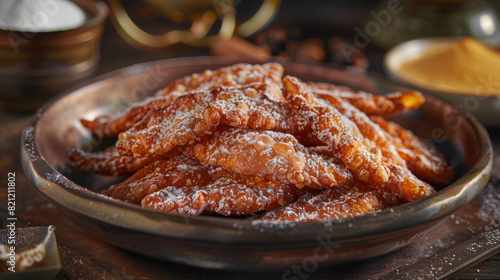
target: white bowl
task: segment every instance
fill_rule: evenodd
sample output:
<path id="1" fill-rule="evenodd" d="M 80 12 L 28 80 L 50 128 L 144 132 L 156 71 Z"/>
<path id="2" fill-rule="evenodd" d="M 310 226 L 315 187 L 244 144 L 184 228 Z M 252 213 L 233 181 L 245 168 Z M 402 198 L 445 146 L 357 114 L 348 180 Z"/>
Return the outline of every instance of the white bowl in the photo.
<path id="1" fill-rule="evenodd" d="M 463 107 L 479 120 L 482 124 L 490 126 L 496 125 L 500 125 L 500 97 L 494 96 L 479 96 L 472 93 L 468 94 L 464 93 L 456 93 L 440 91 L 429 88 L 417 81 L 413 80 L 401 71 L 401 66 L 406 62 L 417 58 L 429 50 L 436 50 L 448 47 L 458 42 L 462 38 L 456 37 L 447 37 L 445 38 L 427 38 L 412 40 L 396 46 L 389 50 L 386 54 L 383 61 L 385 71 L 388 77 L 394 80 L 408 85 L 423 92 L 433 95 L 444 100 L 450 101 L 460 107 Z"/>

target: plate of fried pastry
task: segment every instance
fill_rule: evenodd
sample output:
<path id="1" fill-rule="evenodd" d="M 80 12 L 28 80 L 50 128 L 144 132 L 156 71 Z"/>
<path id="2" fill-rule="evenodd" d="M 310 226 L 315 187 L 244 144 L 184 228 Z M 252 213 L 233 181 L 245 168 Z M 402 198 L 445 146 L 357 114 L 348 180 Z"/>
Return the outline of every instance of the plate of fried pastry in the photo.
<path id="1" fill-rule="evenodd" d="M 34 186 L 57 205 L 67 216 L 93 235 L 122 248 L 157 258 L 201 267 L 240 270 L 269 270 L 286 268 L 313 257 L 319 265 L 340 264 L 383 255 L 406 245 L 439 227 L 452 213 L 472 200 L 484 187 L 491 171 L 492 157 L 491 143 L 485 129 L 469 114 L 447 103 L 373 76 L 357 76 L 329 66 L 271 62 L 252 62 L 210 57 L 194 57 L 150 62 L 125 68 L 100 77 L 62 95 L 44 106 L 23 132 L 22 155 L 23 167 Z M 319 247 L 334 248 L 325 256 L 315 258 Z"/>

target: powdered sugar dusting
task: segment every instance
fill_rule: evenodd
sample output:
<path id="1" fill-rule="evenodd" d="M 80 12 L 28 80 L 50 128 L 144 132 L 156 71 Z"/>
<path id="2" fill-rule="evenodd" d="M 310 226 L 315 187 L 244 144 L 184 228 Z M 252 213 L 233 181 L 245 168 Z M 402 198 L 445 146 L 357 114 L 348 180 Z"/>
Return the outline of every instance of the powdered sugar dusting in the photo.
<path id="1" fill-rule="evenodd" d="M 290 186 L 279 183 L 252 187 L 247 185 L 238 183 L 235 179 L 221 178 L 210 184 L 204 186 L 182 187 L 178 188 L 168 187 L 147 196 L 142 200 L 142 206 L 164 211 L 189 215 L 198 215 L 204 211 L 207 213 L 216 213 L 227 216 L 232 215 L 254 214 L 259 211 L 272 209 L 280 205 L 283 205 L 293 200 L 294 196 Z"/>
<path id="2" fill-rule="evenodd" d="M 489 227 L 493 227 L 496 228 L 500 227 L 500 191 L 497 189 L 500 184 L 500 179 L 497 177 L 492 177 L 491 181 L 487 185 L 481 194 L 483 197 L 483 202 L 478 212 L 478 217 L 483 220 L 489 223 Z"/>
<path id="3" fill-rule="evenodd" d="M 266 212 L 262 217 L 259 217 L 260 220 L 279 221 L 302 221 L 345 218 L 378 211 L 396 205 L 397 200 L 389 197 L 384 192 L 370 191 L 364 187 L 359 188 L 352 186 L 343 185 L 332 188 L 329 188 L 319 193 L 307 193 L 301 197 L 295 202 L 274 210 Z"/>
<path id="4" fill-rule="evenodd" d="M 355 103 L 347 103 L 346 99 L 359 100 L 360 96 L 376 103 L 393 105 L 392 111 L 397 111 L 397 99 L 379 99 L 366 93 L 357 93 L 327 85 L 316 86 L 306 85 L 296 78 L 288 76 L 282 80 L 283 68 L 276 63 L 261 65 L 241 64 L 191 75 L 173 82 L 163 92 L 134 105 L 118 115 L 101 116 L 93 121 L 81 121 L 92 131 L 106 135 L 120 133 L 115 147 L 101 153 L 86 153 L 80 150 L 72 150 L 72 163 L 81 170 L 88 169 L 93 172 L 107 172 L 115 175 L 121 172 L 136 172 L 131 177 L 107 190 L 106 195 L 159 210 L 190 215 L 212 214 L 228 216 L 255 215 L 264 221 L 300 221 L 343 218 L 374 212 L 433 194 L 433 189 L 411 172 L 420 170 L 429 171 L 431 166 L 437 166 L 432 152 L 416 154 L 413 149 L 426 148 L 410 142 L 417 137 L 410 136 L 402 140 L 392 132 L 405 133 L 405 130 L 384 129 L 384 123 L 375 121 L 364 113 Z M 304 145 L 320 145 L 322 149 Z"/>
<path id="5" fill-rule="evenodd" d="M 352 182 L 354 179 L 348 169 L 334 160 L 329 160 L 305 148 L 292 135 L 273 131 L 235 128 L 221 130 L 215 135 L 193 145 L 182 147 L 183 152 L 207 164 L 221 166 L 226 169 L 243 174 L 262 176 L 271 181 L 280 181 L 302 186 L 321 188 L 338 184 Z"/>

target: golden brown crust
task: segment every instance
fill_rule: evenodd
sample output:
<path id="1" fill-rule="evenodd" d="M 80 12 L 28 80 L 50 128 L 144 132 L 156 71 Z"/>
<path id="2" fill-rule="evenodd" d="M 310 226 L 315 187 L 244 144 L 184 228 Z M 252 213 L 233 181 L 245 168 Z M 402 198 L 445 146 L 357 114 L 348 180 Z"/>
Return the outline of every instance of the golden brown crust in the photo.
<path id="1" fill-rule="evenodd" d="M 152 111 L 129 130 L 120 134 L 117 146 L 121 155 L 152 156 L 165 153 L 177 146 L 189 144 L 213 133 L 219 125 L 224 124 L 236 127 L 249 127 L 255 129 L 263 129 L 285 131 L 300 128 L 291 128 L 297 125 L 288 119 L 289 113 L 283 104 L 270 101 L 266 96 L 272 91 L 282 93 L 276 84 L 253 84 L 239 87 L 221 88 L 209 91 L 193 92 L 177 98 L 168 108 L 158 111 Z"/>
<path id="2" fill-rule="evenodd" d="M 267 212 L 261 216 L 253 219 L 260 221 L 306 221 L 328 219 L 336 219 L 357 216 L 363 214 L 375 212 L 391 207 L 395 206 L 401 203 L 396 197 L 391 194 L 360 186 L 350 186 L 345 185 L 334 188 L 329 188 L 319 193 L 308 193 L 302 196 L 296 201 L 285 206 Z"/>
<path id="3" fill-rule="evenodd" d="M 391 93 L 384 95 L 376 95 L 365 92 L 357 92 L 349 88 L 325 83 L 318 83 L 306 82 L 308 90 L 317 97 L 326 99 L 333 96 L 349 103 L 361 111 L 368 115 L 373 115 L 387 117 L 409 110 L 419 108 L 425 101 L 425 99 L 421 93 L 417 91 L 410 91 L 402 93 L 398 92 Z"/>
<path id="4" fill-rule="evenodd" d="M 209 137 L 190 145 L 179 148 L 186 154 L 206 164 L 220 166 L 227 170 L 243 174 L 263 177 L 271 181 L 279 181 L 303 187 L 321 188 L 353 182 L 354 179 L 350 172 L 343 164 L 327 158 L 310 151 L 299 143 L 292 135 L 273 131 L 235 128 L 226 128 L 217 131 Z"/>
<path id="5" fill-rule="evenodd" d="M 295 187 L 278 182 L 267 182 L 258 184 L 251 186 L 239 183 L 227 178 L 221 178 L 214 182 L 204 186 L 184 187 L 178 188 L 168 187 L 145 197 L 142 201 L 141 205 L 148 208 L 175 213 L 197 216 L 204 212 L 207 213 L 215 213 L 227 216 L 238 215 L 251 215 L 263 210 L 270 210 L 290 202 L 297 198 L 300 192 Z"/>
<path id="6" fill-rule="evenodd" d="M 101 152 L 87 152 L 79 148 L 73 148 L 68 151 L 67 158 L 68 166 L 76 170 L 103 175 L 120 176 L 136 172 L 148 164 L 157 160 L 171 157 L 179 154 L 179 150 L 173 150 L 168 153 L 156 156 L 148 157 L 143 157 L 123 156 L 118 153 L 116 147 L 113 146 Z"/>
<path id="7" fill-rule="evenodd" d="M 315 96 L 308 92 L 305 86 L 298 78 L 287 76 L 283 80 L 286 98 L 290 100 L 302 113 L 311 125 L 313 131 L 319 139 L 333 150 L 335 155 L 346 165 L 357 179 L 375 188 L 394 193 L 401 198 L 407 201 L 415 200 L 433 194 L 434 190 L 431 186 L 415 177 L 411 172 L 407 172 L 404 167 L 386 160 L 377 154 L 371 151 L 369 145 L 365 144 L 365 139 L 362 135 L 361 131 L 354 126 L 350 125 L 350 120 L 335 108 L 331 106 L 325 106 L 323 100 L 319 100 Z"/>
<path id="8" fill-rule="evenodd" d="M 175 99 L 192 91 L 207 91 L 222 87 L 233 87 L 257 83 L 271 83 L 280 84 L 283 73 L 283 68 L 280 64 L 274 63 L 268 63 L 263 65 L 238 64 L 213 71 L 208 70 L 200 74 L 195 74 L 179 79 L 172 83 L 159 95 L 153 97 L 147 98 L 143 101 L 132 105 L 124 111 L 114 115 L 107 115 L 101 116 L 93 120 L 81 120 L 82 125 L 86 127 L 95 133 L 102 135 L 115 136 L 131 127 L 145 116 L 150 110 L 160 110 L 169 106 Z M 283 98 L 279 92 L 269 92 L 268 98 L 275 101 L 281 101 Z"/>
<path id="9" fill-rule="evenodd" d="M 112 186 L 104 192 L 111 197 L 132 203 L 139 204 L 144 197 L 152 193 L 167 187 L 179 187 L 201 185 L 209 184 L 213 178 L 210 176 L 208 167 L 183 155 L 179 155 L 169 159 L 163 160 L 158 160 L 149 164 L 121 183 Z"/>
<path id="10" fill-rule="evenodd" d="M 121 183 L 112 186 L 104 193 L 109 196 L 120 200 L 142 205 L 142 206 L 163 211 L 193 215 L 198 215 L 205 211 L 209 213 L 217 213 L 225 215 L 240 215 L 253 214 L 262 210 L 269 210 L 292 201 L 306 190 L 298 190 L 295 186 L 277 182 L 272 182 L 256 176 L 250 176 L 228 171 L 219 167 L 206 165 L 183 155 L 179 155 L 169 159 L 156 161 L 148 165 Z"/>
<path id="11" fill-rule="evenodd" d="M 423 180 L 434 184 L 443 185 L 449 182 L 453 178 L 455 174 L 452 168 L 448 165 L 444 159 L 444 156 L 437 151 L 431 146 L 426 144 L 409 130 L 405 129 L 397 124 L 386 120 L 380 117 L 372 116 L 371 120 L 376 123 L 387 133 L 393 137 L 393 143 L 401 157 L 405 160 L 410 171 Z"/>

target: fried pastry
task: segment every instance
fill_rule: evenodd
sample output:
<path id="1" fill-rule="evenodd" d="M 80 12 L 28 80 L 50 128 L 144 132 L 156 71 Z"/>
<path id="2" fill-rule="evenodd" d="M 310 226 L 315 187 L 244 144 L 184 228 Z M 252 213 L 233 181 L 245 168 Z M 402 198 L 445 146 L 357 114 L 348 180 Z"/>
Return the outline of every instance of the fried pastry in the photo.
<path id="1" fill-rule="evenodd" d="M 145 116 L 150 110 L 159 110 L 167 107 L 178 97 L 186 94 L 192 91 L 207 91 L 223 87 L 233 87 L 257 83 L 271 83 L 280 84 L 283 73 L 283 68 L 280 64 L 274 63 L 269 63 L 262 65 L 238 64 L 232 66 L 221 68 L 215 71 L 207 70 L 200 74 L 195 74 L 179 79 L 172 83 L 164 90 L 155 96 L 147 98 L 143 101 L 134 104 L 122 112 L 112 115 L 107 115 L 99 117 L 91 121 L 87 120 L 81 120 L 82 124 L 93 132 L 102 135 L 115 136 L 131 127 Z M 270 91 L 268 97 L 272 100 L 279 101 L 283 98 L 280 92 Z"/>
<path id="2" fill-rule="evenodd" d="M 225 128 L 216 132 L 212 135 L 196 143 L 179 148 L 186 154 L 206 164 L 220 166 L 227 170 L 243 174 L 263 177 L 271 181 L 279 181 L 296 185 L 300 187 L 306 186 L 316 188 L 322 188 L 352 182 L 354 178 L 346 167 L 340 162 L 322 156 L 310 151 L 299 143 L 292 135 L 283 133 L 265 130 L 256 130 L 236 128 Z"/>
<path id="3" fill-rule="evenodd" d="M 221 68 L 214 71 L 210 70 L 207 70 L 200 74 L 196 73 L 177 80 L 169 85 L 161 94 L 163 96 L 169 95 L 173 92 L 187 92 L 195 90 L 209 90 L 224 87 L 230 87 L 259 83 L 268 82 L 280 84 L 283 74 L 283 67 L 277 63 L 268 63 L 261 65 L 253 65 L 241 63 L 226 67 Z M 280 95 L 275 95 L 279 99 Z"/>
<path id="4" fill-rule="evenodd" d="M 224 124 L 236 127 L 249 127 L 255 129 L 263 129 L 283 131 L 299 131 L 306 128 L 306 124 L 294 122 L 289 111 L 285 105 L 270 100 L 266 97 L 270 91 L 278 91 L 281 95 L 281 91 L 277 85 L 273 84 L 262 83 L 238 87 L 219 88 L 209 91 L 198 91 L 179 97 L 167 109 L 150 111 L 148 115 L 130 129 L 120 134 L 117 144 L 119 153 L 123 155 L 133 155 L 141 157 L 159 155 L 169 151 L 176 146 L 189 144 L 213 133 L 219 125 Z"/>
<path id="5" fill-rule="evenodd" d="M 446 162 L 443 155 L 436 151 L 432 145 L 427 145 L 414 134 L 410 131 L 405 129 L 397 124 L 386 120 L 380 117 L 372 116 L 371 120 L 376 123 L 387 133 L 392 136 L 394 140 L 393 143 L 401 156 L 407 163 L 408 168 L 418 177 L 426 181 L 434 184 L 443 185 L 447 183 L 453 178 L 455 174 L 453 170 Z"/>
<path id="6" fill-rule="evenodd" d="M 306 82 L 309 91 L 320 98 L 327 98 L 333 96 L 337 98 L 340 98 L 349 103 L 368 115 L 374 115 L 388 117 L 411 109 L 415 109 L 421 106 L 426 101 L 420 92 L 414 91 L 410 91 L 403 93 L 396 92 L 383 95 L 376 95 L 365 92 L 357 92 L 349 88 L 337 86 L 332 84 Z"/>
<path id="7" fill-rule="evenodd" d="M 342 99 L 332 94 L 323 94 L 319 97 L 327 102 L 326 103 L 334 107 L 340 113 L 351 121 L 353 122 L 352 129 L 357 128 L 356 132 L 357 136 L 364 140 L 365 146 L 373 153 L 378 154 L 394 164 L 406 166 L 406 162 L 401 158 L 392 142 L 392 137 L 388 135 L 364 113 L 354 106 L 349 103 L 344 102 Z"/>
<path id="8" fill-rule="evenodd" d="M 141 169 L 121 183 L 112 186 L 104 193 L 109 196 L 124 201 L 139 204 L 144 197 L 163 188 L 169 187 L 186 187 L 200 185 L 204 185 L 213 182 L 209 172 L 209 167 L 187 157 L 182 154 L 165 160 L 158 160 L 149 164 Z"/>
<path id="9" fill-rule="evenodd" d="M 172 150 L 168 153 L 162 155 L 149 157 L 143 157 L 123 156 L 118 153 L 116 147 L 112 146 L 101 152 L 88 152 L 76 147 L 69 150 L 67 156 L 67 163 L 69 167 L 76 170 L 104 175 L 118 176 L 133 173 L 150 163 L 163 158 L 168 158 L 180 153 L 178 150 Z"/>
<path id="10" fill-rule="evenodd" d="M 251 186 L 239 183 L 234 180 L 222 178 L 212 183 L 204 186 L 184 187 L 179 188 L 171 187 L 166 188 L 146 196 L 141 203 L 142 207 L 152 208 L 158 210 L 195 216 L 205 213 L 217 213 L 225 216 L 240 215 L 251 215 L 263 210 L 270 210 L 294 200 L 301 192 L 293 186 L 278 182 L 267 182 Z"/>
<path id="11" fill-rule="evenodd" d="M 135 103 L 131 106 L 122 112 L 110 115 L 104 115 L 91 120 L 81 119 L 80 121 L 84 127 L 88 128 L 91 131 L 101 136 L 115 136 L 131 127 L 140 120 L 150 111 L 168 107 L 175 99 L 182 94 L 172 93 L 171 95 L 165 96 L 156 96 L 148 98 L 142 102 Z"/>
<path id="12" fill-rule="evenodd" d="M 253 220 L 264 221 L 306 221 L 326 219 L 336 219 L 357 216 L 363 214 L 375 212 L 391 207 L 399 205 L 401 201 L 390 193 L 383 192 L 365 187 L 344 185 L 333 188 L 329 188 L 324 190 L 319 193 L 307 193 L 294 202 L 267 212 L 261 216 L 253 218 Z"/>
<path id="13" fill-rule="evenodd" d="M 384 158 L 394 164 L 409 168 L 417 177 L 427 182 L 438 184 L 444 184 L 453 178 L 454 172 L 440 156 L 430 151 L 427 146 L 423 144 L 421 140 L 411 132 L 392 122 L 390 122 L 379 116 L 373 116 L 369 117 L 350 104 L 343 103 L 341 98 L 333 94 L 316 94 L 321 98 L 331 104 L 341 113 L 354 122 L 364 137 L 373 142 L 370 148 L 372 151 L 378 149 Z"/>
<path id="14" fill-rule="evenodd" d="M 117 143 L 104 152 L 91 153 L 75 148 L 68 152 L 68 166 L 84 171 L 112 175 L 134 174 L 122 182 L 111 186 L 104 194 L 114 198 L 157 210 L 196 216 L 201 215 L 245 216 L 254 215 L 251 219 L 265 221 L 301 221 L 344 218 L 382 210 L 430 195 L 436 191 L 425 181 L 435 184 L 445 184 L 455 175 L 442 155 L 432 149 L 413 133 L 383 118 L 420 106 L 425 100 L 419 92 L 395 93 L 379 96 L 325 83 L 304 83 L 297 78 L 289 76 L 282 78 L 283 68 L 276 63 L 262 65 L 241 64 L 189 76 L 173 82 L 165 90 L 142 102 L 133 104 L 125 111 L 117 115 L 105 115 L 82 123 L 92 131 L 102 135 L 119 135 Z"/>
<path id="15" fill-rule="evenodd" d="M 433 194 L 434 190 L 431 186 L 415 177 L 411 172 L 406 172 L 404 167 L 388 162 L 384 161 L 382 157 L 370 151 L 364 144 L 363 138 L 359 138 L 359 131 L 354 130 L 350 120 L 336 109 L 331 106 L 323 106 L 324 101 L 318 99 L 308 92 L 306 88 L 300 80 L 294 77 L 286 76 L 283 80 L 285 95 L 287 99 L 298 108 L 308 124 L 310 123 L 313 131 L 320 140 L 331 148 L 358 180 L 376 188 L 393 193 L 407 201 L 411 201 Z"/>
<path id="16" fill-rule="evenodd" d="M 207 165 L 183 155 L 179 155 L 165 160 L 158 160 L 146 166 L 124 181 L 111 187 L 105 191 L 106 195 L 120 200 L 138 204 L 147 196 L 160 190 L 167 188 L 171 191 L 176 192 L 179 196 L 182 192 L 187 196 L 189 192 L 187 189 L 207 190 L 211 188 L 211 199 L 215 198 L 215 186 L 225 186 L 226 190 L 243 190 L 249 188 L 244 192 L 253 193 L 258 192 L 260 187 L 265 186 L 269 193 L 270 189 L 281 191 L 287 190 L 288 193 L 296 195 L 304 192 L 291 185 L 287 186 L 278 182 L 270 182 L 263 178 L 255 176 L 249 176 L 229 171 L 219 167 Z M 240 202 L 246 199 L 253 200 L 254 196 L 246 198 L 240 198 Z M 231 186 L 226 186 L 222 182 L 231 182 Z M 231 208 L 226 208 L 226 212 L 231 210 Z"/>

